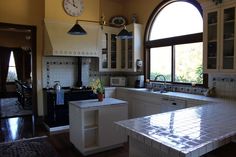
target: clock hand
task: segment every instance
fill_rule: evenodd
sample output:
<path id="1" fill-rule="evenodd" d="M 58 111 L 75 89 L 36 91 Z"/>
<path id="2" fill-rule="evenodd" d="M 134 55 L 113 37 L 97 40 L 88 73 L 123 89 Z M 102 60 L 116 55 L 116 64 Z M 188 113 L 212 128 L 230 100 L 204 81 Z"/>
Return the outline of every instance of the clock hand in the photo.
<path id="1" fill-rule="evenodd" d="M 78 8 L 77 4 L 76 6 L 74 0 L 73 1 L 73 6 L 77 8 Z"/>

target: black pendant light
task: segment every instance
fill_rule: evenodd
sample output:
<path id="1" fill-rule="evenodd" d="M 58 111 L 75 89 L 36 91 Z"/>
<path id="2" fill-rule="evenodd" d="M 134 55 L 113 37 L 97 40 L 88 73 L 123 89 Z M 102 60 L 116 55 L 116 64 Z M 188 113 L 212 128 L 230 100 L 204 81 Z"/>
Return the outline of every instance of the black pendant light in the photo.
<path id="1" fill-rule="evenodd" d="M 124 25 L 122 30 L 120 31 L 116 37 L 116 38 L 121 39 L 129 39 L 133 38 L 132 34 L 128 32 L 125 25 Z"/>
<path id="2" fill-rule="evenodd" d="M 73 35 L 86 35 L 87 33 L 78 23 L 79 20 L 76 20 L 76 22 L 74 26 L 68 31 L 68 34 Z"/>

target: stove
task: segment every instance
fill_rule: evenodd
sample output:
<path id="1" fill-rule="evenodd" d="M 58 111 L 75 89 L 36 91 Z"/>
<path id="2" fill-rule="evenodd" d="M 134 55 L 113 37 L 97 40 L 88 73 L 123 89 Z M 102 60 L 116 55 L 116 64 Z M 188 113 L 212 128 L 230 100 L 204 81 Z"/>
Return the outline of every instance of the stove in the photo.
<path id="1" fill-rule="evenodd" d="M 56 94 L 55 90 L 51 89 L 48 89 L 44 90 L 44 109 L 45 109 L 44 113 L 46 113 L 44 117 L 44 123 L 49 132 L 55 131 L 59 131 L 67 129 L 69 129 L 69 101 L 85 100 L 92 99 L 96 99 L 97 95 L 93 93 L 93 92 L 90 87 L 79 88 L 73 87 L 75 88 L 63 88 L 64 94 L 64 104 L 62 105 L 56 105 Z"/>

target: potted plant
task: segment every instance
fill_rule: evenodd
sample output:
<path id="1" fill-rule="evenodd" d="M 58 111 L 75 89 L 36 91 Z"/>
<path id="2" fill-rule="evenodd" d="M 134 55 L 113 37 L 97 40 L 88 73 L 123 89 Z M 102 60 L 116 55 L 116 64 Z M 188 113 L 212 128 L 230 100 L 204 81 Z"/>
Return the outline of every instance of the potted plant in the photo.
<path id="1" fill-rule="evenodd" d="M 99 79 L 97 79 L 91 82 L 91 87 L 94 93 L 97 94 L 98 98 L 99 101 L 103 101 L 104 94 L 105 88 L 104 90 L 103 82 Z"/>

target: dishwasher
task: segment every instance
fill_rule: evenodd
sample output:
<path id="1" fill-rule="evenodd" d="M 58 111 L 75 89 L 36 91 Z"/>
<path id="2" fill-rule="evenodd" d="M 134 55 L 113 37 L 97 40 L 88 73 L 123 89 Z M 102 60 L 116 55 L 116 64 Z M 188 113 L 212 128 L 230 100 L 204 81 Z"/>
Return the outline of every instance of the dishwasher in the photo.
<path id="1" fill-rule="evenodd" d="M 179 98 L 173 97 L 162 97 L 161 100 L 161 110 L 162 114 L 164 112 L 174 111 L 175 110 L 182 109 L 186 108 L 187 103 L 185 102 L 187 101 Z"/>

